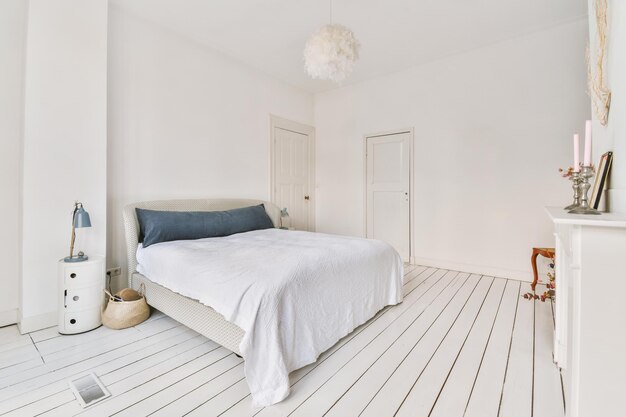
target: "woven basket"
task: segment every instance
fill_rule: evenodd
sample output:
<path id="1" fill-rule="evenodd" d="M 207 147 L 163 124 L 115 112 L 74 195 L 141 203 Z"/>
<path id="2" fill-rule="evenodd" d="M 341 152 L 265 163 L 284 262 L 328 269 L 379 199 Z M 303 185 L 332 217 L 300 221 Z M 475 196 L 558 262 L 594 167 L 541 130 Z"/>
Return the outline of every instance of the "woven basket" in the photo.
<path id="1" fill-rule="evenodd" d="M 142 282 L 139 292 L 129 289 L 125 289 L 113 295 L 106 290 L 104 290 L 108 297 L 107 302 L 102 311 L 102 323 L 107 327 L 113 329 L 123 329 L 134 326 L 146 320 L 150 315 L 150 308 L 145 299 L 145 287 Z M 117 301 L 115 297 L 119 300 L 121 297 L 122 301 Z"/>

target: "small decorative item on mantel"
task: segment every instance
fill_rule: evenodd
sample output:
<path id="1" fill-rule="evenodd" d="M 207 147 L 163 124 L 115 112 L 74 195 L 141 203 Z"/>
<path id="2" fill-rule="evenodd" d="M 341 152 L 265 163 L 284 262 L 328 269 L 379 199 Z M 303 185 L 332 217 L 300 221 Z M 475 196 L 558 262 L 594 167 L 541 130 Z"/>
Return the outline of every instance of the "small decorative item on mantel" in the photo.
<path id="1" fill-rule="evenodd" d="M 564 208 L 568 213 L 577 214 L 602 214 L 594 208 L 589 205 L 588 192 L 591 186 L 589 181 L 594 175 L 594 168 L 591 162 L 592 139 L 591 134 L 591 120 L 586 120 L 584 158 L 582 165 L 580 162 L 579 147 L 579 135 L 575 133 L 573 137 L 574 153 L 574 166 L 567 169 L 568 170 L 559 169 L 563 177 L 568 178 L 572 181 L 572 187 L 574 191 L 574 199 L 573 203 Z"/>
<path id="2" fill-rule="evenodd" d="M 565 210 L 570 210 L 579 206 L 580 204 L 580 192 L 579 188 L 580 182 L 580 174 L 579 176 L 580 168 L 579 143 L 579 136 L 577 133 L 573 135 L 574 155 L 574 166 L 569 168 L 562 177 L 568 177 L 572 182 L 572 187 L 574 191 L 574 199 L 573 203 L 566 207 L 565 206 Z M 564 170 L 560 169 L 561 173 Z"/>
<path id="3" fill-rule="evenodd" d="M 604 190 L 608 181 L 608 178 L 612 163 L 613 153 L 610 151 L 602 155 L 601 157 L 597 174 L 595 181 L 590 205 L 597 210 L 599 207 L 601 198 Z"/>
<path id="4" fill-rule="evenodd" d="M 566 171 L 559 167 L 559 172 L 561 172 L 564 178 L 569 178 L 572 182 L 572 188 L 574 192 L 573 199 L 573 203 L 565 207 L 564 206 L 564 210 L 570 210 L 580 205 L 580 195 L 579 188 L 580 180 L 579 171 L 575 171 L 573 167 L 569 167 Z"/>
<path id="5" fill-rule="evenodd" d="M 594 168 L 591 162 L 592 138 L 591 134 L 591 120 L 586 120 L 585 138 L 584 159 L 579 176 L 580 178 L 580 182 L 578 186 L 580 195 L 580 205 L 567 212 L 573 214 L 598 215 L 602 213 L 589 206 L 588 195 L 588 191 L 591 186 L 589 181 L 594 175 Z"/>

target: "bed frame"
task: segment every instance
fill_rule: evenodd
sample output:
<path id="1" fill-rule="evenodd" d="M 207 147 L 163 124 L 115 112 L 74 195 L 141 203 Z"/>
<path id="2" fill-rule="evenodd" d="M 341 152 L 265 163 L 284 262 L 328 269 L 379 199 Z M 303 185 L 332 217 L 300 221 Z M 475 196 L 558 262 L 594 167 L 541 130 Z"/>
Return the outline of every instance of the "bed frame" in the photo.
<path id="1" fill-rule="evenodd" d="M 172 200 L 150 201 L 136 203 L 124 206 L 123 213 L 128 264 L 128 286 L 137 289 L 143 283 L 146 289 L 146 299 L 148 304 L 179 322 L 241 356 L 239 346 L 244 335 L 244 331 L 236 325 L 224 319 L 224 317 L 211 308 L 202 304 L 196 300 L 183 296 L 151 281 L 146 277 L 136 271 L 137 264 L 136 253 L 139 242 L 139 226 L 136 214 L 135 208 L 168 211 L 215 211 L 226 210 L 264 204 L 266 211 L 276 228 L 280 223 L 280 209 L 272 203 L 267 201 L 246 199 L 194 199 L 190 200 Z"/>

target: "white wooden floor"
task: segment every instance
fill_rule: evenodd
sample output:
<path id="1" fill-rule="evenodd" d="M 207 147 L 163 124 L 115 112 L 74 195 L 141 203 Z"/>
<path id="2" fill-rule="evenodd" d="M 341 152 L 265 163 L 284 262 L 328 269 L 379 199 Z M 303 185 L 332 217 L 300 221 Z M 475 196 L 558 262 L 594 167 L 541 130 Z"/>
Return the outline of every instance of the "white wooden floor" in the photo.
<path id="1" fill-rule="evenodd" d="M 524 300 L 519 295 L 529 290 L 529 284 L 517 281 L 409 265 L 406 269 L 404 303 L 387 308 L 322 355 L 317 362 L 291 374 L 292 393 L 283 403 L 263 409 L 253 409 L 243 372 L 243 361 L 230 352 L 158 312 L 138 327 L 117 331 L 101 328 L 81 335 L 61 336 L 52 328 L 26 335 L 19 335 L 15 326 L 0 328 L 0 414 L 26 416 L 110 416 L 179 416 L 358 416 L 543 416 L 556 417 L 564 415 L 561 377 L 551 360 L 553 317 L 551 304 Z M 112 393 L 112 397 L 87 409 L 79 407 L 67 385 L 68 379 L 88 372 L 95 372 Z"/>

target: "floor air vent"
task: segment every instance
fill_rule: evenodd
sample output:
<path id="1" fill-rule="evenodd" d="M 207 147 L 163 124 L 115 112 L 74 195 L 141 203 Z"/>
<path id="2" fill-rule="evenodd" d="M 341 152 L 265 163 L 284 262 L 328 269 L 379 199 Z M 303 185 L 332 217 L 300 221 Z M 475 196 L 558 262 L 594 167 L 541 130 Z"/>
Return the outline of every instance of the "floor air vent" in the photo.
<path id="1" fill-rule="evenodd" d="M 104 399 L 111 395 L 95 374 L 92 373 L 69 382 L 70 389 L 72 390 L 77 400 L 83 408 L 87 407 Z"/>

